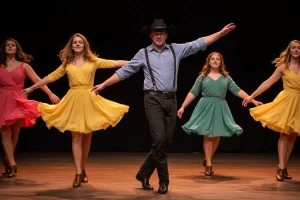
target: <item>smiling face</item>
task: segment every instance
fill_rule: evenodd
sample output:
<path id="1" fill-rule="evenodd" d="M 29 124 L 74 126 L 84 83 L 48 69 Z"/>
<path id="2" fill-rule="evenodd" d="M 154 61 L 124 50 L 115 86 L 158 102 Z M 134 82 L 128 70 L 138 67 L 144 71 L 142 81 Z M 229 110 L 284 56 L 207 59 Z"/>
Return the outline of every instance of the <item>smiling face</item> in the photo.
<path id="1" fill-rule="evenodd" d="M 73 39 L 72 44 L 72 48 L 75 54 L 79 54 L 83 53 L 85 45 L 84 47 L 84 44 L 83 39 L 81 37 L 77 36 L 76 35 Z"/>
<path id="2" fill-rule="evenodd" d="M 164 31 L 152 31 L 150 35 L 151 39 L 152 39 L 153 43 L 156 47 L 160 49 L 165 45 L 167 37 L 168 37 L 168 34 Z"/>
<path id="3" fill-rule="evenodd" d="M 221 58 L 219 54 L 215 53 L 211 55 L 209 60 L 209 64 L 212 69 L 217 70 L 220 68 L 221 64 Z"/>
<path id="4" fill-rule="evenodd" d="M 295 58 L 299 58 L 300 56 L 300 42 L 293 41 L 290 46 L 290 51 L 291 57 Z"/>

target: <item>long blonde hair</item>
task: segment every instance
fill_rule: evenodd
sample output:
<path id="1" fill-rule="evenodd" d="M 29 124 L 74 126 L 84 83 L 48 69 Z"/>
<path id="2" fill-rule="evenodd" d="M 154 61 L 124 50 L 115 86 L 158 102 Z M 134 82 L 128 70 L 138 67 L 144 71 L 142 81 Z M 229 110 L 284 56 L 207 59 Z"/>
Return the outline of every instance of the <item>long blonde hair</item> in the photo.
<path id="1" fill-rule="evenodd" d="M 275 67 L 279 67 L 279 66 L 283 65 L 286 67 L 284 68 L 289 68 L 289 63 L 291 59 L 290 49 L 292 45 L 292 43 L 294 43 L 295 42 L 300 44 L 300 41 L 298 40 L 292 40 L 286 48 L 280 53 L 279 57 L 275 58 L 272 62 L 272 64 L 275 64 Z M 300 64 L 300 59 L 298 61 Z"/>
<path id="2" fill-rule="evenodd" d="M 72 48 L 72 44 L 73 40 L 75 37 L 79 37 L 82 38 L 84 45 L 83 56 L 86 61 L 93 62 L 95 58 L 97 55 L 91 51 L 90 45 L 86 37 L 79 33 L 75 33 L 69 40 L 65 46 L 60 52 L 58 56 L 63 64 L 65 66 L 69 64 L 74 60 L 75 56 L 74 52 Z"/>
<path id="3" fill-rule="evenodd" d="M 210 60 L 213 55 L 216 54 L 220 56 L 220 60 L 221 60 L 219 71 L 222 75 L 226 77 L 227 75 L 228 77 L 229 72 L 227 72 L 226 67 L 224 61 L 224 59 L 221 53 L 217 52 L 212 52 L 207 56 L 206 61 L 202 69 L 199 74 L 202 75 L 202 80 L 208 75 L 211 70 L 211 67 L 209 63 Z"/>

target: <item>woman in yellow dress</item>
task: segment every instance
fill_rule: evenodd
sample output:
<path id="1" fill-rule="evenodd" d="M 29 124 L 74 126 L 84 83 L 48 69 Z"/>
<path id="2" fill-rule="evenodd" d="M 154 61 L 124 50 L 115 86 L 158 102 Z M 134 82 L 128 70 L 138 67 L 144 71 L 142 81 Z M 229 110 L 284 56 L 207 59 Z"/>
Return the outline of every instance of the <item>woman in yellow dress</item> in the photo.
<path id="1" fill-rule="evenodd" d="M 277 68 L 270 78 L 265 81 L 259 86 L 255 92 L 243 101 L 243 105 L 246 106 L 253 99 L 265 91 L 281 78 L 283 82 L 283 89 L 272 102 L 250 109 L 250 114 L 256 121 L 260 121 L 263 127 L 267 127 L 275 131 L 280 132 L 280 137 L 278 143 L 278 148 L 279 164 L 277 169 L 276 178 L 279 181 L 283 181 L 283 179 L 291 179 L 291 177 L 287 171 L 287 164 L 293 148 L 296 137 L 300 134 L 300 40 L 292 40 L 289 44 L 286 49 L 281 52 L 279 57 L 274 60 L 273 63 Z"/>
<path id="2" fill-rule="evenodd" d="M 88 178 L 85 170 L 85 166 L 88 156 L 90 150 L 92 133 L 94 131 L 107 128 L 110 126 L 115 126 L 129 110 L 129 106 L 120 104 L 106 99 L 92 92 L 94 81 L 95 71 L 100 68 L 115 68 L 124 66 L 129 61 L 121 60 L 110 60 L 98 58 L 91 50 L 88 41 L 82 34 L 76 33 L 71 37 L 66 45 L 61 51 L 59 55 L 62 63 L 56 70 L 32 86 L 23 90 L 23 94 L 27 95 L 35 89 L 39 88 L 44 85 L 57 80 L 67 73 L 70 89 L 67 93 L 57 105 L 51 105 L 44 103 L 38 104 L 38 110 L 42 113 L 42 118 L 45 122 L 48 128 L 55 126 L 60 132 L 71 131 L 72 135 L 72 148 L 76 169 L 76 175 L 73 183 L 73 187 L 80 187 L 82 182 L 88 182 Z"/>

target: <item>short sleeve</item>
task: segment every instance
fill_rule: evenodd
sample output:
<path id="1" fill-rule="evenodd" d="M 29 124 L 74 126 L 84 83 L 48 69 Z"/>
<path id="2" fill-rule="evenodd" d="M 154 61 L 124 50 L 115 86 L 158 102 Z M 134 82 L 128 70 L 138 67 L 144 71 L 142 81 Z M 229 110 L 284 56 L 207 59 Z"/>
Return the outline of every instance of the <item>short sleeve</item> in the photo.
<path id="1" fill-rule="evenodd" d="M 191 90 L 189 91 L 196 97 L 197 97 L 201 91 L 202 85 L 202 79 L 201 75 L 199 76 L 198 76 Z"/>
<path id="2" fill-rule="evenodd" d="M 231 77 L 229 76 L 227 77 L 228 81 L 228 89 L 233 95 L 238 96 L 238 94 L 241 90 L 235 83 Z"/>

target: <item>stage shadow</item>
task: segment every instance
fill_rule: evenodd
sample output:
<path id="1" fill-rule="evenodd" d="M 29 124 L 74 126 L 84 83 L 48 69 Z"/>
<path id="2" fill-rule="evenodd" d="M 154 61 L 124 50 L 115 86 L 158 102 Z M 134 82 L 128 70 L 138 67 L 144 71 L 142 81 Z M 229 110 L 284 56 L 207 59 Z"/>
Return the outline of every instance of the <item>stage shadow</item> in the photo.
<path id="1" fill-rule="evenodd" d="M 153 192 L 152 195 L 146 194 L 144 195 L 138 194 L 139 196 L 136 195 L 128 196 L 122 198 L 118 198 L 118 199 L 125 200 L 131 199 L 132 200 L 173 200 L 177 199 L 192 200 L 196 200 L 200 198 L 196 198 L 191 195 L 180 194 L 178 193 L 173 193 L 170 189 L 169 192 L 166 194 L 160 194 L 156 191 Z"/>
<path id="2" fill-rule="evenodd" d="M 287 180 L 289 181 L 277 182 L 279 181 L 274 181 L 274 183 L 267 183 L 254 185 L 242 190 L 253 191 L 283 191 L 288 192 L 286 191 L 293 192 L 299 192 L 300 185 L 300 181 Z"/>
<path id="3" fill-rule="evenodd" d="M 87 199 L 98 200 L 112 200 L 110 199 L 127 200 L 129 199 L 134 200 L 155 200 L 175 199 L 194 200 L 198 199 L 191 195 L 187 195 L 178 193 L 173 193 L 171 189 L 167 194 L 162 195 L 158 194 L 157 190 L 147 191 L 136 187 L 136 192 L 132 194 L 128 195 L 128 193 L 116 192 L 111 191 L 107 190 L 100 190 L 88 185 L 84 185 L 79 188 L 66 188 L 58 190 L 49 190 L 39 191 L 35 194 L 30 197 L 37 197 L 46 198 L 48 197 L 62 199 L 79 199 L 83 200 Z"/>
<path id="4" fill-rule="evenodd" d="M 38 186 L 42 186 L 46 185 L 46 183 L 42 183 L 35 181 L 27 179 L 11 178 L 1 177 L 0 180 L 0 188 L 5 188 L 22 187 L 27 187 Z"/>
<path id="5" fill-rule="evenodd" d="M 105 199 L 107 197 L 114 196 L 114 192 L 107 190 L 102 190 L 96 189 L 90 185 L 86 184 L 82 184 L 82 186 L 78 188 L 71 188 L 73 187 L 53 190 L 47 190 L 37 191 L 35 195 L 31 196 L 38 197 L 44 197 L 44 198 L 48 197 L 52 197 L 64 199 Z M 99 196 L 104 197 L 106 197 L 104 198 L 98 198 Z"/>
<path id="6" fill-rule="evenodd" d="M 190 180 L 198 183 L 213 184 L 221 182 L 230 181 L 242 180 L 240 179 L 242 178 L 235 176 L 234 176 L 216 175 L 218 174 L 211 176 L 200 175 L 182 176 L 177 178 L 180 178 Z"/>

